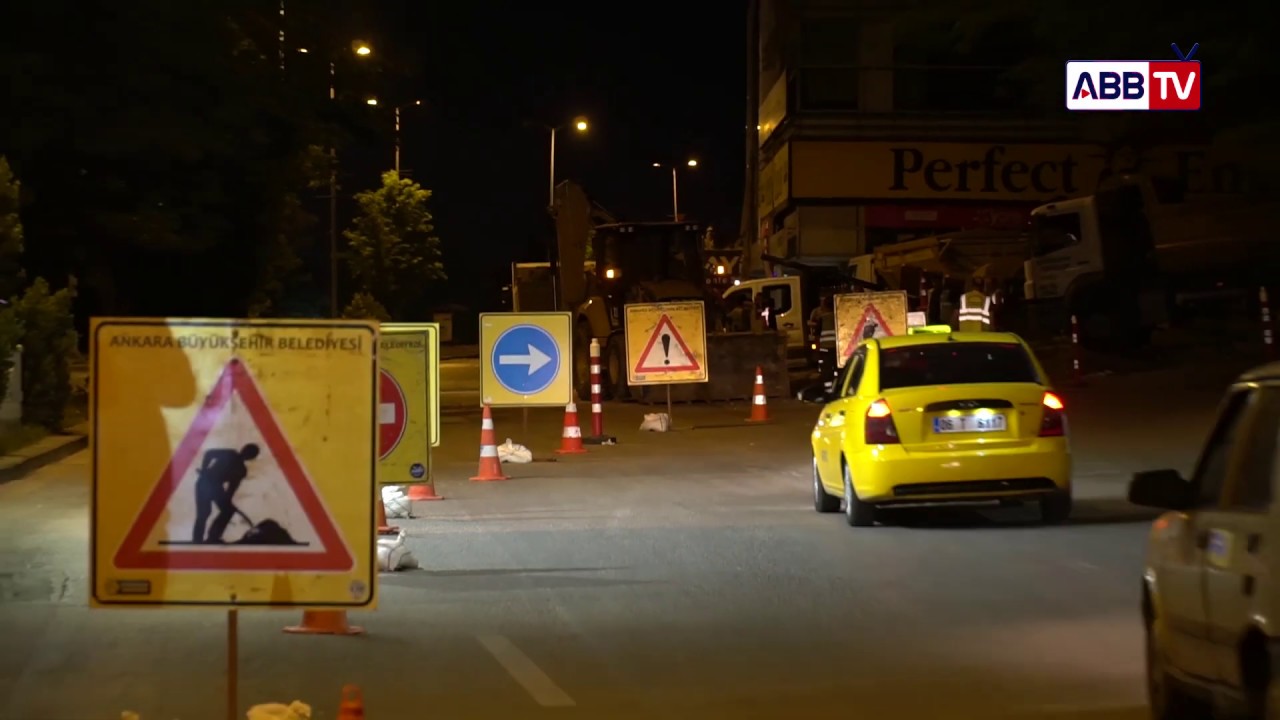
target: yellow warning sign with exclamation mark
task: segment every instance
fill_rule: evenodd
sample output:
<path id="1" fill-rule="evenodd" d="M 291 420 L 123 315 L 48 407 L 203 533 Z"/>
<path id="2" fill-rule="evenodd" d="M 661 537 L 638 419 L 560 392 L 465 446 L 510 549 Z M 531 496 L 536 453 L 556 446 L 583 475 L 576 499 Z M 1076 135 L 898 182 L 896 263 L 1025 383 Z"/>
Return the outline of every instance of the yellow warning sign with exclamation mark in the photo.
<path id="1" fill-rule="evenodd" d="M 625 330 L 629 385 L 649 385 L 708 382 L 705 307 L 703 302 L 675 302 L 671 303 L 635 304 L 625 305 Z"/>

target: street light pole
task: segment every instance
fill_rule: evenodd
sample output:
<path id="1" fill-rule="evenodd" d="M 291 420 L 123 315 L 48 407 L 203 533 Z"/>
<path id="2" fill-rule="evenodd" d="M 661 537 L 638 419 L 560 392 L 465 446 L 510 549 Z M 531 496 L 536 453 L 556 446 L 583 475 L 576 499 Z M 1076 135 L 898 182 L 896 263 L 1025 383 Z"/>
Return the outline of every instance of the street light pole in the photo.
<path id="1" fill-rule="evenodd" d="M 394 156 L 394 169 L 398 177 L 400 174 L 401 164 L 400 160 L 401 156 L 401 129 L 400 120 L 401 108 L 397 105 L 394 110 L 395 153 Z"/>
<path id="2" fill-rule="evenodd" d="M 549 208 L 554 208 L 555 171 L 556 139 L 556 135 L 557 131 L 556 127 L 550 127 L 550 155 Z"/>
<path id="3" fill-rule="evenodd" d="M 671 170 L 672 180 L 673 206 L 673 222 L 679 222 L 678 203 L 678 176 L 676 167 L 672 166 Z"/>

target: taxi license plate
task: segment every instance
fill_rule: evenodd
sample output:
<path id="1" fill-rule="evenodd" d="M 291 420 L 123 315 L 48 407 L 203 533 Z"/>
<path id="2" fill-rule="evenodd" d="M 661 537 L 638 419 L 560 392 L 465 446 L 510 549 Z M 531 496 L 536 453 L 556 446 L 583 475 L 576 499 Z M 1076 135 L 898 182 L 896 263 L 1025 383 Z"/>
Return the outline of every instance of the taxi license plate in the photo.
<path id="1" fill-rule="evenodd" d="M 1005 414 L 994 414 L 990 415 L 974 415 L 951 417 L 940 417 L 933 419 L 935 433 L 988 432 L 1001 432 L 1007 430 L 1007 420 Z"/>

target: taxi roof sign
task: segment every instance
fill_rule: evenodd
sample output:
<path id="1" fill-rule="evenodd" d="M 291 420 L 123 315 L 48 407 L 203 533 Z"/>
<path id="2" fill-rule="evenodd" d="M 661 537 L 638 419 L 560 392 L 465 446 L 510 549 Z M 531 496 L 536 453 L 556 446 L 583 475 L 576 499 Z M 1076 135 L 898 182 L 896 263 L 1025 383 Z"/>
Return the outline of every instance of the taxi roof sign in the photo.
<path id="1" fill-rule="evenodd" d="M 941 324 L 931 325 L 919 326 L 908 328 L 908 334 L 949 334 L 953 331 L 949 325 Z"/>

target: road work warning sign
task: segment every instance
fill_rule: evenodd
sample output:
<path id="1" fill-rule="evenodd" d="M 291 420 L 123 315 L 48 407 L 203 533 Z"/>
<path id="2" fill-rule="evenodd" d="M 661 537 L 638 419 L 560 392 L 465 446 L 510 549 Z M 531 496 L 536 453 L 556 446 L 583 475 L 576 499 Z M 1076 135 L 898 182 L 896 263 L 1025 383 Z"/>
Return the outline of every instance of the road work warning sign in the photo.
<path id="1" fill-rule="evenodd" d="M 628 368 L 628 385 L 643 385 L 708 382 L 706 354 L 705 307 L 702 302 L 672 302 L 674 303 L 632 304 L 625 306 L 625 337 Z"/>
<path id="2" fill-rule="evenodd" d="M 864 292 L 836 295 L 835 302 L 838 366 L 842 368 L 860 342 L 866 339 L 907 334 L 907 294 L 903 291 L 887 292 Z"/>
<path id="3" fill-rule="evenodd" d="M 94 319 L 91 327 L 92 517 L 92 605 L 99 606 L 137 605 L 371 607 L 375 603 L 374 524 L 373 507 L 377 453 L 377 330 L 371 322 L 124 319 Z"/>

